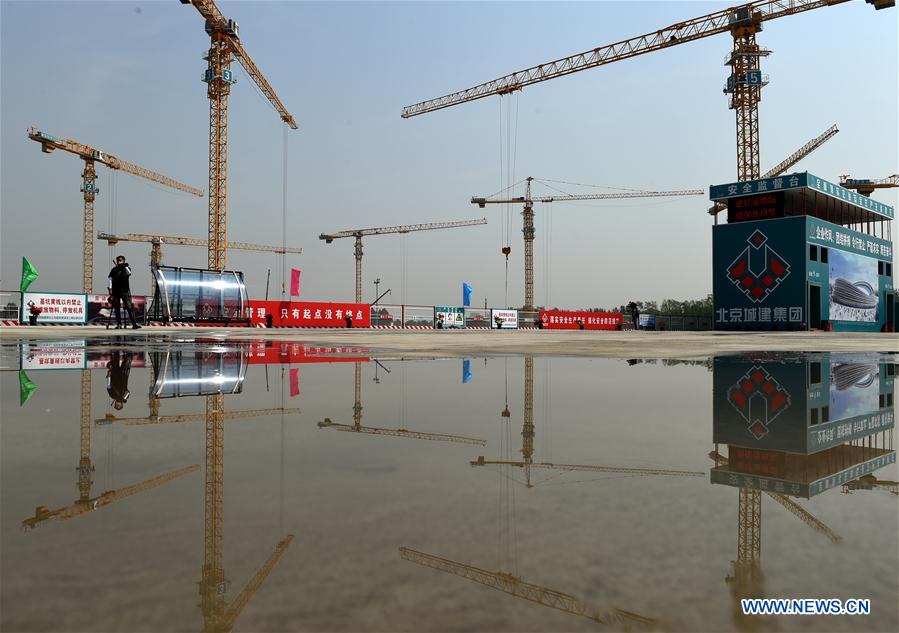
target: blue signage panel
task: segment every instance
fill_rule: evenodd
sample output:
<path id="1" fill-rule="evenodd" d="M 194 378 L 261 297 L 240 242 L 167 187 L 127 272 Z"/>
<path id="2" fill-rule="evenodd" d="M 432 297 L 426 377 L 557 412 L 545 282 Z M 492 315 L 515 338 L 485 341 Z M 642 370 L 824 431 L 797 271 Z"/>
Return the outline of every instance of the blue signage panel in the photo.
<path id="1" fill-rule="evenodd" d="M 886 261 L 892 261 L 893 255 L 891 242 L 843 227 L 808 215 L 808 241 L 812 243 Z"/>
<path id="2" fill-rule="evenodd" d="M 713 226 L 713 287 L 716 329 L 804 329 L 807 321 L 805 215 L 787 218 L 746 222 Z"/>

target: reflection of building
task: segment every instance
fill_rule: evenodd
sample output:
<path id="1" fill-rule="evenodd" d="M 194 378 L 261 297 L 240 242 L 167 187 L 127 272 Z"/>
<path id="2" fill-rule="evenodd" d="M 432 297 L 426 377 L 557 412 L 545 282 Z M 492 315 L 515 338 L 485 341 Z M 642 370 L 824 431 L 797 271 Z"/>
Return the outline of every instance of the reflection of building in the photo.
<path id="1" fill-rule="evenodd" d="M 841 484 L 851 483 L 896 460 L 892 439 L 893 417 L 893 365 L 880 363 L 877 354 L 833 353 L 791 358 L 716 357 L 713 368 L 713 441 L 711 483 L 738 487 L 737 559 L 733 561 L 733 573 L 727 579 L 734 597 L 734 619 L 738 629 L 759 625 L 758 618 L 741 614 L 739 599 L 764 596 L 761 562 L 762 522 L 762 493 L 786 508 L 810 527 L 838 544 L 842 538 L 789 497 L 809 498 Z M 727 457 L 718 451 L 721 444 L 727 445 Z"/>
<path id="2" fill-rule="evenodd" d="M 804 172 L 770 178 L 712 186 L 710 198 L 728 206 L 728 223 L 713 227 L 713 285 L 716 329 L 757 330 L 803 330 L 830 326 L 835 330 L 880 331 L 894 320 L 893 279 L 893 242 L 888 228 L 895 214 L 891 207 Z"/>
<path id="3" fill-rule="evenodd" d="M 718 358 L 714 365 L 714 443 L 727 445 L 729 463 L 715 468 L 711 474 L 712 482 L 809 498 L 829 489 L 859 478 L 895 461 L 891 431 L 894 425 L 893 398 L 893 364 L 879 364 L 877 354 L 821 354 L 798 362 L 762 362 L 741 358 Z"/>

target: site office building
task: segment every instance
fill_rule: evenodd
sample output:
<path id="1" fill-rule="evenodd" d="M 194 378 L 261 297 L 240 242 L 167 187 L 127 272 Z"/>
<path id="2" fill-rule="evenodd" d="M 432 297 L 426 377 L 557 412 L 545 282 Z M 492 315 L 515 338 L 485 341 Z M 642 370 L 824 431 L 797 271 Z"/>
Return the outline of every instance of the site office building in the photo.
<path id="1" fill-rule="evenodd" d="M 727 223 L 713 226 L 713 281 L 715 330 L 791 330 L 832 329 L 836 331 L 889 331 L 894 323 L 892 218 L 893 208 L 806 172 L 769 178 L 710 186 L 710 200 L 727 204 Z"/>

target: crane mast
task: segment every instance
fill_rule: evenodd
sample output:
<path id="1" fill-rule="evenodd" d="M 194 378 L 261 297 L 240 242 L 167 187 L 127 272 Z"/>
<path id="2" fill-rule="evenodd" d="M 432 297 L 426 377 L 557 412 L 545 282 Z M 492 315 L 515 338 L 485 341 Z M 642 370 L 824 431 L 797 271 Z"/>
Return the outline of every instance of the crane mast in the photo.
<path id="1" fill-rule="evenodd" d="M 82 292 L 89 294 L 93 292 L 93 274 L 94 262 L 93 251 L 94 229 L 94 202 L 99 191 L 96 184 L 97 176 L 95 163 L 100 163 L 111 169 L 119 170 L 176 190 L 202 197 L 202 190 L 181 183 L 167 176 L 140 166 L 88 145 L 66 138 L 49 135 L 32 126 L 27 131 L 28 138 L 41 144 L 43 153 L 51 153 L 58 149 L 74 154 L 84 161 L 81 190 L 83 197 L 83 234 Z"/>
<path id="2" fill-rule="evenodd" d="M 524 242 L 524 276 L 525 284 L 523 309 L 527 312 L 534 309 L 534 278 L 533 245 L 536 233 L 534 222 L 533 202 L 549 203 L 560 201 L 575 201 L 661 197 L 704 195 L 706 191 L 698 189 L 671 191 L 636 191 L 624 193 L 591 194 L 571 195 L 559 195 L 539 197 L 533 197 L 531 191 L 531 184 L 536 178 L 527 177 L 525 195 L 521 197 L 509 198 L 499 198 L 471 197 L 471 203 L 483 208 L 488 204 L 523 203 L 522 219 L 523 225 L 522 230 Z M 508 260 L 510 250 L 506 247 L 502 251 Z"/>
<path id="3" fill-rule="evenodd" d="M 182 4 L 192 4 L 205 20 L 205 29 L 210 38 L 210 47 L 204 57 L 208 64 L 202 80 L 207 83 L 207 94 L 209 101 L 209 199 L 208 222 L 208 269 L 225 270 L 227 245 L 227 159 L 228 137 L 228 103 L 231 87 L 235 82 L 230 64 L 235 57 L 275 109 L 284 123 L 293 129 L 297 129 L 296 122 L 280 100 L 269 83 L 242 46 L 239 39 L 239 28 L 236 22 L 225 17 L 213 0 L 180 0 Z"/>
<path id="4" fill-rule="evenodd" d="M 354 238 L 355 276 L 355 303 L 362 303 L 362 280 L 363 236 L 394 234 L 406 234 L 412 232 L 456 228 L 487 224 L 486 218 L 472 220 L 419 224 L 403 225 L 349 230 L 328 234 L 322 234 L 318 237 L 330 245 L 335 239 L 348 238 Z"/>

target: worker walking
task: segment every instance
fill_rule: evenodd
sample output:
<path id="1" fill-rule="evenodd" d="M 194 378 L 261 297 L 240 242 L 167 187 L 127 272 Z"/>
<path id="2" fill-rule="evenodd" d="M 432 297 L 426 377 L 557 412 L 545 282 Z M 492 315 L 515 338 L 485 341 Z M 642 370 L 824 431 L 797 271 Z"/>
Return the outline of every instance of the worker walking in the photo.
<path id="1" fill-rule="evenodd" d="M 130 289 L 130 282 L 131 270 L 129 265 L 127 264 L 124 256 L 120 255 L 116 257 L 116 264 L 111 270 L 108 277 L 108 289 L 110 293 L 112 308 L 114 309 L 116 318 L 116 329 L 122 329 L 121 307 L 123 304 L 128 313 L 133 329 L 138 329 L 141 327 L 135 322 L 133 304 Z"/>

